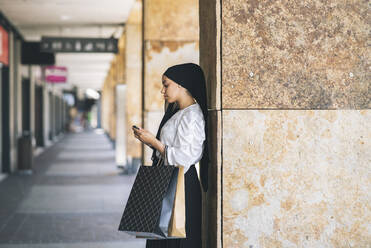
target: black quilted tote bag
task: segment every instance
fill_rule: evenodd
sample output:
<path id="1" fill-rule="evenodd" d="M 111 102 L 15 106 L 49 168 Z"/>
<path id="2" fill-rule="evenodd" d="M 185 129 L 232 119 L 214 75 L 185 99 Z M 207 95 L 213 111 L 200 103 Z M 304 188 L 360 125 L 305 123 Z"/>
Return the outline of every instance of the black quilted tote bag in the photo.
<path id="1" fill-rule="evenodd" d="M 118 229 L 131 235 L 143 237 L 150 239 L 163 239 L 167 236 L 160 227 L 160 220 L 163 201 L 169 187 L 171 181 L 177 178 L 179 168 L 172 166 L 140 166 L 140 167 L 131 191 Z"/>

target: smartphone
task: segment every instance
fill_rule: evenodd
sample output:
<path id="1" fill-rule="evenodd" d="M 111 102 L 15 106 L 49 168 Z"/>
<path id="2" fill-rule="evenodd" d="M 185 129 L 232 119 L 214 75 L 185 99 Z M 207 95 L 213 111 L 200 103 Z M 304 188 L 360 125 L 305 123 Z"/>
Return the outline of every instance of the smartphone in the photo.
<path id="1" fill-rule="evenodd" d="M 141 129 L 134 125 L 132 127 L 135 129 L 139 129 L 137 130 Z"/>

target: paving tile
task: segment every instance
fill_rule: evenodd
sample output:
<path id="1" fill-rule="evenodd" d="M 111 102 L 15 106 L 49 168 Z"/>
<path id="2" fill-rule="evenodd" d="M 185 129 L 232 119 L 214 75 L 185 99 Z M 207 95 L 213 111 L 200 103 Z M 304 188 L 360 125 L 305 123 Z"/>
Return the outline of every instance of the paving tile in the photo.
<path id="1" fill-rule="evenodd" d="M 136 174 L 128 175 L 124 175 L 122 171 L 116 176 L 112 176 L 111 174 L 101 175 L 74 175 L 70 174 L 60 175 L 49 175 L 42 180 L 36 183 L 39 185 L 87 185 L 98 184 L 111 185 L 115 185 L 119 184 L 125 187 L 127 186 L 131 188 L 133 183 L 135 179 Z"/>
<path id="2" fill-rule="evenodd" d="M 113 146 L 102 147 L 88 146 L 85 146 L 81 147 L 64 147 L 63 150 L 65 152 L 83 152 L 87 151 L 94 152 L 100 152 L 104 151 L 106 152 L 110 152 L 114 151 L 112 147 Z"/>
<path id="3" fill-rule="evenodd" d="M 117 230 L 130 191 L 136 175 L 123 175 L 122 170 L 117 168 L 111 142 L 103 135 L 98 135 L 91 132 L 74 135 L 66 135 L 55 144 L 34 158 L 33 174 L 28 176 L 15 173 L 11 174 L 4 180 L 0 181 L 0 248 L 103 248 L 135 248 L 145 247 L 145 240 L 139 240 L 135 238 Z"/>
<path id="4" fill-rule="evenodd" d="M 112 150 L 113 148 L 112 144 L 108 142 L 87 141 L 70 140 L 68 141 L 66 141 L 62 142 L 64 150 L 65 149 L 73 149 L 78 148 L 76 149 L 85 148 L 91 148 L 100 149 L 98 148 L 106 149 L 110 149 Z"/>
<path id="5" fill-rule="evenodd" d="M 93 161 L 97 159 L 97 160 L 108 159 L 106 160 L 112 159 L 116 156 L 115 155 L 114 151 L 110 152 L 105 151 L 101 152 L 92 151 L 76 152 L 67 152 L 61 151 L 57 156 L 58 159 L 72 159 L 81 160 L 79 159 L 88 160 L 93 160 Z"/>
<path id="6" fill-rule="evenodd" d="M 77 161 L 83 163 L 89 162 L 89 163 L 93 162 L 106 163 L 111 163 L 115 164 L 114 158 L 115 157 L 110 155 L 108 156 L 99 156 L 101 157 L 95 156 L 84 156 L 86 157 L 80 156 L 72 156 L 68 158 L 66 157 L 61 158 L 57 158 L 57 156 L 54 157 L 55 160 L 53 162 L 66 163 L 74 163 Z M 47 163 L 49 163 L 50 166 L 52 164 L 52 161 L 51 161 Z"/>
<path id="7" fill-rule="evenodd" d="M 119 186 L 94 185 L 58 186 L 54 186 L 50 185 L 46 186 L 41 186 L 37 185 L 32 188 L 30 193 L 21 204 L 17 212 L 28 213 L 94 213 L 123 211 L 123 207 L 128 197 L 131 188 Z"/>
<path id="8" fill-rule="evenodd" d="M 99 163 L 86 163 L 74 162 L 76 163 L 62 164 L 52 164 L 50 168 L 47 170 L 46 175 L 69 175 L 74 176 L 83 175 L 81 176 L 88 175 L 99 175 L 103 176 L 108 175 L 116 175 L 120 174 L 121 170 L 116 166 L 111 164 L 107 165 Z"/>
<path id="9" fill-rule="evenodd" d="M 1 174 L 0 172 L 0 182 L 6 178 L 8 176 L 5 174 Z"/>
<path id="10" fill-rule="evenodd" d="M 91 214 L 86 213 L 82 214 L 26 214 L 20 213 L 15 215 L 5 228 L 0 233 L 0 243 L 48 243 L 71 242 L 99 242 L 132 240 L 136 238 L 118 230 L 119 223 L 122 215 L 121 213 Z"/>
<path id="11" fill-rule="evenodd" d="M 143 240 L 132 240 L 134 241 L 116 242 L 104 242 L 94 243 L 90 242 L 78 243 L 57 243 L 37 244 L 11 244 L 1 245 L 0 243 L 0 248 L 144 248 L 145 246 L 145 241 Z"/>

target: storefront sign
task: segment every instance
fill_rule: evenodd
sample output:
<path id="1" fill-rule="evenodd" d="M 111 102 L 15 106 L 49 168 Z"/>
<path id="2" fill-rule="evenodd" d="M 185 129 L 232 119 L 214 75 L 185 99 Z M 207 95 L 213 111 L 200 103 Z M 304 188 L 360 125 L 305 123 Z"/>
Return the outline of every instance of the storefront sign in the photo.
<path id="1" fill-rule="evenodd" d="M 9 40 L 8 33 L 1 25 L 0 28 L 0 63 L 7 65 L 9 64 L 9 46 L 8 48 Z"/>
<path id="2" fill-rule="evenodd" d="M 55 37 L 42 37 L 41 44 L 41 51 L 46 52 L 51 52 L 55 53 L 59 52 L 64 53 L 118 53 L 118 39 L 90 38 L 77 38 Z"/>
<path id="3" fill-rule="evenodd" d="M 44 67 L 45 73 L 45 81 L 48 83 L 66 83 L 67 81 L 67 69 L 66 67 L 56 66 L 46 66 L 48 67 Z"/>

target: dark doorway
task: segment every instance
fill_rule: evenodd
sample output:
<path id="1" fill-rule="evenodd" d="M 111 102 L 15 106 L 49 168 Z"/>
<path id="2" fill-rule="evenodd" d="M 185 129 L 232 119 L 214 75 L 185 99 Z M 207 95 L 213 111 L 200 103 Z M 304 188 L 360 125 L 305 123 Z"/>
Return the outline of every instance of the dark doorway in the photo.
<path id="1" fill-rule="evenodd" d="M 35 90 L 35 132 L 36 146 L 38 146 L 42 147 L 45 145 L 44 142 L 44 137 L 43 118 L 43 87 L 41 86 L 36 85 Z"/>
<path id="2" fill-rule="evenodd" d="M 10 116 L 10 92 L 9 71 L 9 67 L 2 66 L 4 67 L 0 67 L 0 79 L 2 88 L 1 95 L 1 112 L 2 116 L 1 135 L 2 140 L 1 151 L 2 159 L 1 157 L 2 168 L 2 172 L 9 173 L 10 171 L 10 122 L 9 124 Z"/>
<path id="3" fill-rule="evenodd" d="M 61 134 L 60 133 L 60 98 L 57 96 L 55 96 L 55 126 L 56 130 L 55 130 L 57 135 Z"/>
<path id="4" fill-rule="evenodd" d="M 23 78 L 22 81 L 22 131 L 25 132 L 30 132 L 30 116 L 31 110 L 30 105 L 30 92 L 31 94 L 30 87 L 30 79 L 27 78 Z"/>
<path id="5" fill-rule="evenodd" d="M 54 113 L 53 106 L 54 108 L 53 100 L 53 96 L 51 92 L 48 93 L 49 105 L 49 136 L 49 140 L 53 140 L 54 134 Z"/>

